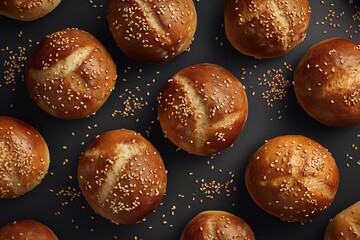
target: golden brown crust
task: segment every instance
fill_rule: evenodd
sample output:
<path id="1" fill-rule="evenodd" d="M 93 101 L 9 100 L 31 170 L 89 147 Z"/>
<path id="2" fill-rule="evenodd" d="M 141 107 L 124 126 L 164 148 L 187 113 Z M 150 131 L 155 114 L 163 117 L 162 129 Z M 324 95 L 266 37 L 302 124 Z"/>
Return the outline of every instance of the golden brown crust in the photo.
<path id="1" fill-rule="evenodd" d="M 105 102 L 114 88 L 117 76 L 116 73 L 116 67 L 110 54 L 100 42 L 90 34 L 84 31 L 76 29 L 66 29 L 52 34 L 48 36 L 40 43 L 35 52 L 30 59 L 27 66 L 25 79 L 30 95 L 43 110 L 56 117 L 64 119 L 77 119 L 85 117 L 95 113 Z"/>
<path id="2" fill-rule="evenodd" d="M 349 240 L 360 239 L 360 200 L 340 212 L 330 221 L 326 229 L 324 236 L 324 240 Z"/>
<path id="3" fill-rule="evenodd" d="M 57 236 L 56 236 L 52 230 L 43 224 L 39 222 L 32 220 L 19 220 L 8 224 L 0 228 L 0 240 L 58 240 Z"/>
<path id="4" fill-rule="evenodd" d="M 248 113 L 248 105 L 246 93 L 243 86 L 235 76 L 223 67 L 217 65 L 204 63 L 190 66 L 181 70 L 172 77 L 159 95 L 158 116 L 162 128 L 167 137 L 176 145 L 188 152 L 199 155 L 211 155 L 223 150 L 231 145 L 240 133 L 246 122 Z"/>
<path id="5" fill-rule="evenodd" d="M 115 223 L 124 224 L 135 223 L 141 220 L 151 213 L 161 201 L 166 191 L 167 179 L 165 167 L 162 158 L 154 146 L 139 134 L 129 130 L 122 129 L 107 132 L 101 135 L 92 143 L 82 155 L 78 167 L 78 179 L 84 196 L 91 207 L 95 212 Z"/>
<path id="6" fill-rule="evenodd" d="M 43 179 L 47 173 L 50 161 L 49 151 L 46 143 L 38 131 L 28 124 L 15 118 L 4 116 L 0 116 L 0 198 L 14 198 L 22 195 L 36 187 Z"/>
<path id="7" fill-rule="evenodd" d="M 286 54 L 302 42 L 306 36 L 307 29 L 310 19 L 310 8 L 308 0 L 296 0 L 292 1 L 278 0 L 226 0 L 224 8 L 224 21 L 225 31 L 228 39 L 235 49 L 244 54 L 260 58 L 274 58 Z"/>
<path id="8" fill-rule="evenodd" d="M 114 39 L 118 46 L 126 55 L 135 60 L 142 63 L 161 63 L 169 60 L 185 51 L 191 43 L 196 29 L 197 19 L 196 10 L 192 0 L 162 0 L 164 1 L 156 0 L 152 1 L 142 0 L 112 0 L 109 5 L 107 19 Z"/>
<path id="9" fill-rule="evenodd" d="M 360 123 L 360 44 L 350 40 L 337 38 L 333 38 L 318 43 L 312 46 L 306 53 L 298 65 L 294 73 L 294 88 L 297 99 L 302 108 L 312 117 L 321 123 L 328 126 L 335 127 L 344 127 L 354 125 Z"/>
<path id="10" fill-rule="evenodd" d="M 14 19 L 25 21 L 32 21 L 42 17 L 46 15 L 56 8 L 60 4 L 61 0 L 0 0 L 0 14 Z"/>
<path id="11" fill-rule="evenodd" d="M 274 138 L 268 141 L 253 154 L 249 161 L 246 169 L 245 178 L 246 186 L 251 197 L 255 203 L 269 213 L 285 221 L 296 221 L 301 222 L 308 221 L 325 211 L 331 204 L 337 191 L 339 182 L 339 172 L 335 161 L 329 152 L 325 148 L 315 141 L 303 136 L 297 135 L 286 135 Z"/>
<path id="12" fill-rule="evenodd" d="M 200 213 L 192 219 L 189 222 L 184 229 L 181 236 L 180 240 L 214 240 L 212 239 L 221 240 L 233 239 L 248 240 L 256 240 L 253 232 L 249 225 L 242 219 L 230 213 L 223 211 L 216 211 L 212 210 L 210 211 L 205 211 Z"/>

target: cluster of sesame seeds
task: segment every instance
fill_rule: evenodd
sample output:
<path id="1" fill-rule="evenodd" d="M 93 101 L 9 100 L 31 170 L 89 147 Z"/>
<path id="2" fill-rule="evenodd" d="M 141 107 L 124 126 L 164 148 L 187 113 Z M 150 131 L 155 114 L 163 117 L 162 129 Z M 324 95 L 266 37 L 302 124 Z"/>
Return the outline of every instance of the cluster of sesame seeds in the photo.
<path id="1" fill-rule="evenodd" d="M 65 200 L 61 202 L 61 206 L 63 207 L 68 205 L 71 201 L 72 202 L 80 197 L 81 197 L 81 192 L 77 189 L 73 187 L 68 187 L 64 189 L 62 189 L 60 190 L 55 193 L 56 196 L 59 197 L 65 198 Z"/>
<path id="2" fill-rule="evenodd" d="M 95 1 L 93 0 L 88 0 L 88 3 L 94 8 L 103 8 L 104 6 L 104 4 L 102 3 L 95 3 Z"/>
<path id="3" fill-rule="evenodd" d="M 230 196 L 232 192 L 236 191 L 236 187 L 230 187 L 233 185 L 234 181 L 235 180 L 231 179 L 223 183 L 214 180 L 207 182 L 206 183 L 204 179 L 199 180 L 201 181 L 196 180 L 195 182 L 200 185 L 199 189 L 204 195 L 207 199 L 214 199 L 215 196 L 222 196 L 224 195 L 228 197 Z"/>
<path id="4" fill-rule="evenodd" d="M 147 109 L 149 105 L 148 99 L 150 99 L 151 95 L 150 89 L 156 82 L 156 78 L 160 73 L 158 70 L 151 74 L 154 76 L 148 80 L 143 79 L 143 74 L 147 74 L 149 73 L 144 73 L 142 68 L 137 69 L 133 69 L 129 66 L 124 69 L 123 82 L 140 82 L 133 87 L 124 89 L 118 96 L 119 103 L 115 105 L 120 105 L 120 107 L 113 110 L 111 115 L 112 117 L 119 116 L 124 118 L 129 117 L 136 117 L 135 122 L 139 122 L 138 114 L 143 110 Z"/>
<path id="5" fill-rule="evenodd" d="M 27 52 L 33 45 L 32 39 L 28 39 L 28 44 L 25 46 L 18 46 L 14 49 L 8 46 L 0 47 L 0 56 L 3 60 L 3 64 L 0 69 L 0 72 L 2 72 L 2 78 L 1 76 L 2 81 L 0 81 L 0 87 L 5 85 L 9 85 L 14 86 L 19 79 L 24 80 L 24 72 L 25 64 L 27 60 Z M 23 37 L 23 33 L 21 30 L 18 34 L 18 37 L 21 38 Z M 14 87 L 11 91 L 15 91 Z"/>
<path id="6" fill-rule="evenodd" d="M 358 147 L 360 143 L 359 140 L 360 142 L 360 133 L 355 135 L 357 136 L 354 138 L 357 140 L 352 143 L 351 144 L 351 152 L 346 153 L 345 158 L 350 161 L 347 163 L 346 164 L 347 167 L 350 167 L 350 162 L 356 162 L 356 164 L 360 166 L 360 158 L 355 157 L 353 157 L 359 155 L 357 154 L 358 150 Z M 359 143 L 357 143 L 358 141 Z"/>
<path id="7" fill-rule="evenodd" d="M 352 21 L 356 24 L 355 27 L 351 24 L 346 27 L 341 23 L 343 18 L 347 17 L 344 10 L 339 10 L 341 11 L 336 12 L 335 7 L 335 3 L 328 3 L 329 9 L 326 16 L 323 17 L 323 19 L 315 22 L 316 26 L 326 26 L 331 28 L 329 29 L 343 29 L 344 33 L 348 33 L 349 35 L 349 39 L 352 39 L 354 35 L 358 34 L 360 30 L 360 23 L 359 25 L 360 16 L 358 8 L 360 8 L 355 4 L 354 3 L 355 12 L 351 17 Z M 323 31 L 323 35 L 324 34 L 328 33 L 329 28 L 325 28 Z M 321 0 L 321 4 L 325 5 L 326 3 L 325 1 Z"/>
<path id="8" fill-rule="evenodd" d="M 93 0 L 88 0 L 88 2 L 91 6 L 93 9 L 100 9 L 104 8 L 104 4 L 102 3 L 97 3 Z M 101 19 L 101 18 L 100 14 L 98 17 L 97 15 L 97 19 Z"/>
<path id="9" fill-rule="evenodd" d="M 292 86 L 290 80 L 286 79 L 283 73 L 283 71 L 280 67 L 280 69 L 270 69 L 265 72 L 267 73 L 263 73 L 261 77 L 257 78 L 258 82 L 257 86 L 260 87 L 265 87 L 266 89 L 261 94 L 262 98 L 266 101 L 267 105 L 267 106 L 272 107 L 274 106 L 274 102 L 279 101 L 281 101 L 285 99 L 287 94 L 288 88 Z"/>

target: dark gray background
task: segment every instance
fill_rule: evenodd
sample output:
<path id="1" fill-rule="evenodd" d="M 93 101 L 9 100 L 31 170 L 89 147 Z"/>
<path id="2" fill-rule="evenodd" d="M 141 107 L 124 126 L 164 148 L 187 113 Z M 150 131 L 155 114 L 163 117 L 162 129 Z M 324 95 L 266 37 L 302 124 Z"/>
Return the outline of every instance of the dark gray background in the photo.
<path id="1" fill-rule="evenodd" d="M 0 63 L 9 59 L 9 51 L 13 50 L 12 56 L 19 53 L 18 46 L 27 47 L 26 56 L 30 56 L 36 47 L 28 47 L 30 38 L 33 42 L 41 41 L 44 36 L 64 28 L 75 27 L 88 31 L 100 40 L 110 51 L 117 65 L 118 79 L 115 89 L 109 99 L 96 115 L 80 120 L 59 120 L 48 115 L 38 108 L 29 97 L 24 83 L 21 78 L 24 67 L 20 68 L 21 72 L 16 74 L 16 84 L 5 84 L 2 73 L 8 68 L 0 64 L 0 115 L 7 115 L 19 118 L 29 123 L 39 130 L 49 145 L 51 160 L 49 173 L 40 185 L 32 191 L 16 199 L 0 199 L 0 226 L 18 219 L 31 218 L 42 222 L 50 227 L 60 239 L 179 239 L 182 230 L 188 221 L 201 211 L 210 209 L 225 210 L 237 215 L 247 221 L 252 228 L 258 240 L 271 239 L 321 239 L 329 219 L 341 210 L 360 199 L 360 167 L 356 163 L 360 158 L 360 150 L 354 150 L 351 144 L 360 145 L 360 126 L 340 129 L 325 127 L 307 116 L 297 103 L 291 86 L 286 88 L 287 93 L 284 100 L 276 102 L 271 109 L 260 95 L 268 88 L 257 86 L 259 78 L 269 69 L 282 69 L 284 77 L 291 81 L 293 72 L 284 68 L 284 61 L 294 68 L 305 52 L 310 46 L 322 40 L 333 37 L 352 38 L 359 42 L 359 21 L 355 21 L 351 18 L 358 10 L 357 3 L 349 4 L 347 0 L 338 1 L 312 0 L 311 5 L 313 11 L 307 37 L 303 43 L 287 55 L 275 59 L 261 60 L 245 56 L 235 51 L 225 38 L 223 26 L 223 0 L 201 0 L 195 3 L 198 15 L 198 25 L 191 51 L 187 52 L 164 64 L 154 65 L 141 65 L 124 56 L 116 46 L 110 34 L 106 20 L 106 9 L 109 1 L 92 1 L 100 7 L 95 8 L 86 0 L 63 0 L 59 7 L 46 17 L 32 22 L 20 22 L 0 16 Z M 152 142 L 162 155 L 168 171 L 168 187 L 163 202 L 147 220 L 138 224 L 118 226 L 97 215 L 90 209 L 82 196 L 69 197 L 68 192 L 79 194 L 76 172 L 78 158 L 87 145 L 99 134 L 115 128 L 128 128 L 141 133 Z M 157 95 L 168 79 L 175 73 L 184 67 L 203 62 L 216 63 L 230 70 L 246 86 L 249 103 L 249 115 L 245 128 L 232 147 L 212 158 L 194 156 L 181 151 L 176 151 L 176 147 L 164 138 L 156 118 Z M 340 186 L 333 204 L 326 212 L 309 223 L 285 223 L 266 213 L 254 204 L 247 193 L 244 182 L 244 171 L 249 157 L 265 140 L 284 134 L 302 134 L 317 141 L 330 150 L 337 162 L 340 172 Z M 135 110 L 134 115 L 128 117 L 112 116 L 113 111 L 124 109 L 124 99 L 130 95 L 129 90 L 133 93 L 132 99 L 138 98 L 137 102 L 149 103 L 141 109 Z M 213 182 L 224 184 L 232 179 L 229 196 L 225 196 L 225 187 L 220 187 L 221 195 L 212 194 L 213 199 L 208 199 L 200 189 L 202 178 L 205 183 Z M 341 27 L 331 27 L 329 23 L 339 24 Z M 347 153 L 353 156 L 353 161 L 346 158 Z M 17 35 L 22 30 L 22 37 Z M 347 30 L 351 24 L 353 29 Z M 9 50 L 1 50 L 7 46 Z M 69 162 L 64 165 L 65 158 Z"/>

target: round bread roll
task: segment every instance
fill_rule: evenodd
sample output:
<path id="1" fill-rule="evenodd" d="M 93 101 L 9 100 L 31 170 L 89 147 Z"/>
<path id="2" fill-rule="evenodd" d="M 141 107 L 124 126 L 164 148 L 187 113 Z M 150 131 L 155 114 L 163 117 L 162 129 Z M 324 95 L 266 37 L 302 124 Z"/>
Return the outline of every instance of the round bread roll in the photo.
<path id="1" fill-rule="evenodd" d="M 278 0 L 256 0 L 250 1 L 226 0 L 224 8 L 224 24 L 226 36 L 234 48 L 243 54 L 259 58 L 274 58 L 286 54 L 297 46 L 305 39 L 311 12 L 308 0 L 298 0 L 294 1 Z"/>
<path id="2" fill-rule="evenodd" d="M 56 8 L 60 4 L 61 0 L 0 0 L 0 15 L 2 15 L 14 19 L 25 21 L 32 21 L 42 17 L 46 15 Z"/>
<path id="3" fill-rule="evenodd" d="M 289 222 L 302 222 L 309 221 L 323 212 L 330 206 L 337 192 L 339 181 L 339 172 L 335 161 L 331 154 L 325 148 L 315 141 L 306 137 L 299 135 L 288 135 L 276 137 L 270 140 L 257 150 L 248 163 L 245 174 L 245 181 L 248 192 L 255 203 L 263 209 L 274 216 Z"/>
<path id="4" fill-rule="evenodd" d="M 304 56 L 297 66 L 294 75 L 294 88 L 297 99 L 301 107 L 313 118 L 325 125 L 332 127 L 345 127 L 355 125 L 360 123 L 360 44 L 348 39 L 331 38 L 318 43 L 311 47 Z"/>
<path id="5" fill-rule="evenodd" d="M 38 131 L 28 124 L 20 120 L 6 116 L 0 116 L 0 198 L 13 198 L 18 197 L 28 192 L 40 184 L 47 173 L 49 167 L 50 159 L 48 147 L 45 141 Z"/>
<path id="6" fill-rule="evenodd" d="M 161 156 L 152 144 L 139 134 L 130 130 L 120 129 L 122 130 L 113 130 L 100 135 L 86 150 L 81 156 L 78 168 L 78 178 L 81 190 L 90 207 L 97 213 L 115 223 L 120 224 L 130 224 L 135 223 L 143 219 L 153 211 L 161 201 L 166 191 L 167 177 L 165 167 Z"/>
<path id="7" fill-rule="evenodd" d="M 77 119 L 85 117 L 95 113 L 105 102 L 114 88 L 117 76 L 116 73 L 116 67 L 110 54 L 105 48 L 97 39 L 87 32 L 77 29 L 66 29 L 54 33 L 46 37 L 39 45 L 34 53 L 29 60 L 26 71 L 25 79 L 30 95 L 41 108 L 48 113 L 58 118 L 65 119 Z"/>
<path id="8" fill-rule="evenodd" d="M 0 228 L 0 240 L 58 240 L 57 236 L 55 235 L 53 231 L 43 224 L 37 221 L 31 220 L 18 220 L 20 221 L 15 221 L 4 226 Z"/>
<path id="9" fill-rule="evenodd" d="M 349 240 L 360 239 L 360 200 L 342 211 L 335 216 L 329 223 L 326 229 L 324 236 L 324 240 Z"/>
<path id="10" fill-rule="evenodd" d="M 234 75 L 223 67 L 212 64 L 205 63 L 187 67 L 176 73 L 169 81 L 160 94 L 158 101 L 158 118 L 161 126 L 166 136 L 176 145 L 187 152 L 198 155 L 209 155 L 217 153 L 230 146 L 235 140 L 243 128 L 247 119 L 248 113 L 248 103 L 246 93 L 244 87 Z"/>
<path id="11" fill-rule="evenodd" d="M 212 239 L 221 240 L 233 239 L 256 240 L 253 232 L 249 225 L 242 219 L 230 213 L 223 211 L 217 211 L 212 210 L 208 211 L 204 211 L 199 214 L 189 221 L 182 233 L 180 240 L 214 240 Z"/>
<path id="12" fill-rule="evenodd" d="M 197 16 L 194 4 L 192 0 L 184 0 L 180 1 L 176 0 L 155 1 L 139 0 L 112 0 L 109 5 L 107 18 L 110 29 L 114 39 L 120 49 L 129 57 L 141 63 L 153 64 L 166 62 L 185 51 L 190 45 L 193 39 L 195 33 L 197 22 Z"/>

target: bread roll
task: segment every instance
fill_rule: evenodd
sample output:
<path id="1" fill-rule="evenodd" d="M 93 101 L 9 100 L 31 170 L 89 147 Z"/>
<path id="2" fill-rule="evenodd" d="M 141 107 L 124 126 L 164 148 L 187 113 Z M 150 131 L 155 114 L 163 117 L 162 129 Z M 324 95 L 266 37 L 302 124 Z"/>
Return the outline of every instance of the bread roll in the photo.
<path id="1" fill-rule="evenodd" d="M 57 236 L 55 235 L 53 231 L 43 224 L 39 222 L 32 220 L 18 220 L 20 221 L 15 221 L 4 226 L 0 228 L 0 240 L 58 240 Z"/>
<path id="2" fill-rule="evenodd" d="M 309 221 L 326 210 L 331 204 L 337 192 L 339 181 L 339 172 L 335 161 L 331 154 L 325 148 L 315 141 L 306 137 L 298 135 L 287 135 L 274 138 L 268 141 L 253 154 L 248 163 L 245 174 L 245 181 L 248 192 L 256 204 L 269 213 L 285 221 L 294 222 L 302 222 Z"/>
<path id="3" fill-rule="evenodd" d="M 114 39 L 120 49 L 129 57 L 141 63 L 153 64 L 166 62 L 185 51 L 191 43 L 196 29 L 197 21 L 196 9 L 192 0 L 169 0 L 161 1 L 157 0 L 153 1 L 141 0 L 112 0 L 109 5 L 107 18 L 110 29 Z"/>
<path id="4" fill-rule="evenodd" d="M 6 116 L 0 116 L 0 198 L 13 198 L 18 197 L 28 192 L 39 185 L 47 173 L 49 167 L 50 159 L 48 147 L 45 141 L 38 131 L 28 124 L 18 119 Z"/>
<path id="5" fill-rule="evenodd" d="M 331 38 L 318 43 L 312 46 L 306 53 L 297 66 L 294 75 L 294 88 L 297 99 L 302 108 L 313 118 L 325 125 L 332 127 L 345 127 L 354 125 L 360 123 L 360 44 L 348 39 Z"/>
<path id="6" fill-rule="evenodd" d="M 60 4 L 61 0 L 0 0 L 0 15 L 2 15 L 14 19 L 25 21 L 32 21 L 42 17 L 46 15 L 56 8 Z"/>
<path id="7" fill-rule="evenodd" d="M 27 66 L 25 79 L 30 95 L 41 108 L 48 113 L 56 117 L 63 119 L 77 119 L 85 117 L 95 113 L 105 102 L 114 88 L 116 80 L 116 67 L 110 54 L 105 48 L 97 39 L 87 32 L 77 29 L 66 29 L 54 33 L 46 37 L 39 45 L 29 61 Z"/>
<path id="8" fill-rule="evenodd" d="M 360 200 L 337 214 L 329 223 L 325 231 L 324 240 L 349 240 L 360 239 Z"/>
<path id="9" fill-rule="evenodd" d="M 244 126 L 248 115 L 248 105 L 246 93 L 244 87 L 234 75 L 224 68 L 217 65 L 204 63 L 187 67 L 181 70 L 172 77 L 159 95 L 158 113 L 158 117 L 161 127 L 168 138 L 177 146 L 190 153 L 200 155 L 211 155 L 223 150 L 232 144 L 240 133 Z"/>
<path id="10" fill-rule="evenodd" d="M 115 223 L 122 224 L 128 224 L 135 223 L 141 220 L 151 213 L 161 201 L 166 191 L 167 178 L 164 164 L 160 155 L 153 145 L 139 134 L 129 130 L 122 129 L 120 130 L 113 130 L 100 135 L 86 150 L 81 156 L 78 168 L 78 178 L 81 190 L 91 208 L 97 213 Z"/>
<path id="11" fill-rule="evenodd" d="M 212 239 L 221 240 L 233 239 L 256 240 L 253 232 L 249 225 L 242 219 L 230 213 L 223 211 L 215 211 L 205 211 L 200 213 L 192 219 L 188 223 L 182 233 L 180 240 L 214 240 Z"/>
<path id="12" fill-rule="evenodd" d="M 259 58 L 274 58 L 286 54 L 300 44 L 305 39 L 311 12 L 308 0 L 295 0 L 291 1 L 281 0 L 226 0 L 224 8 L 224 24 L 226 36 L 234 48 L 243 54 Z"/>

